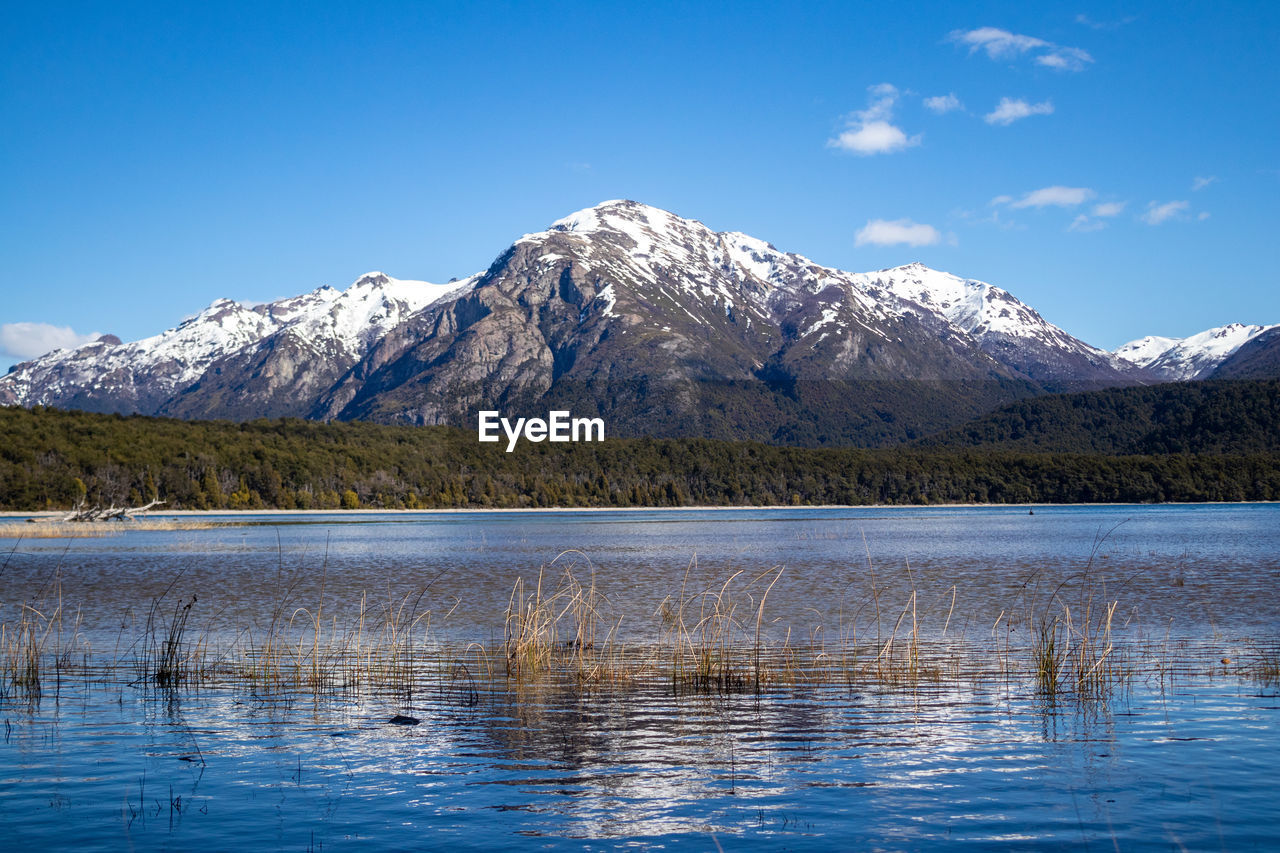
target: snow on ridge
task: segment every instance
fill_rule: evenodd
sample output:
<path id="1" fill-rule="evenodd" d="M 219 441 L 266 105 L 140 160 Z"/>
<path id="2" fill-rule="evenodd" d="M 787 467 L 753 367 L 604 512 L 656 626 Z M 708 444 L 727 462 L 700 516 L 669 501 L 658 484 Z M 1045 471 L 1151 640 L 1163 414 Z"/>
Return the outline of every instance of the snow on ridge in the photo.
<path id="1" fill-rule="evenodd" d="M 1153 371 L 1164 378 L 1179 380 L 1190 380 L 1204 377 L 1256 336 L 1280 326 L 1247 325 L 1239 323 L 1232 323 L 1224 326 L 1211 328 L 1184 338 L 1149 336 L 1127 343 L 1114 351 L 1115 355 Z"/>
<path id="2" fill-rule="evenodd" d="M 295 325 L 304 338 L 313 341 L 326 337 L 336 342 L 351 355 L 358 356 L 368 345 L 404 320 L 449 295 L 472 287 L 480 276 L 476 274 L 463 280 L 439 284 L 416 280 L 400 280 L 376 271 L 362 276 L 345 291 L 339 294 L 325 310 L 303 319 Z"/>
<path id="3" fill-rule="evenodd" d="M 992 334 L 1035 341 L 1113 361 L 1111 354 L 1080 341 L 1046 320 L 1035 310 L 1003 289 L 988 283 L 936 270 L 917 262 L 862 275 L 871 283 L 887 290 L 908 303 L 917 305 L 941 315 L 955 327 L 979 339 Z"/>
<path id="4" fill-rule="evenodd" d="M 1181 343 L 1183 339 L 1149 335 L 1142 338 L 1131 341 L 1114 350 L 1113 354 L 1139 366 L 1145 366 L 1175 346 Z"/>
<path id="5" fill-rule="evenodd" d="M 135 384 L 144 373 L 149 387 L 170 394 L 198 380 L 215 360 L 255 347 L 273 335 L 289 331 L 321 353 L 327 340 L 355 359 L 369 344 L 403 320 L 443 298 L 474 286 L 480 274 L 444 284 L 394 279 L 380 272 L 363 275 L 343 292 L 326 285 L 304 294 L 267 303 L 238 302 L 224 297 L 215 299 L 208 307 L 160 334 L 110 347 L 94 341 L 72 350 L 57 350 L 16 367 L 13 372 L 1 378 L 26 406 L 52 401 L 63 381 L 58 376 L 93 389 Z M 48 394 L 35 390 L 51 382 Z"/>

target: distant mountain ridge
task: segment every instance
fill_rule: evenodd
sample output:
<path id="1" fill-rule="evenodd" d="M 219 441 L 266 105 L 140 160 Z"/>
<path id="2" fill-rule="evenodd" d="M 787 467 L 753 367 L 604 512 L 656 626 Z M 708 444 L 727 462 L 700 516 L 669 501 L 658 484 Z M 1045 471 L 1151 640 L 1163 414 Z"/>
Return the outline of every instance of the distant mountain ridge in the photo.
<path id="1" fill-rule="evenodd" d="M 631 201 L 611 201 L 578 212 L 513 242 L 485 272 L 445 284 L 402 281 L 371 272 L 342 292 L 329 288 L 255 307 L 222 300 L 168 332 L 127 345 L 105 339 L 18 365 L 0 381 L 0 403 L 206 418 L 300 417 L 399 423 L 472 425 L 480 406 L 544 412 L 551 403 L 605 416 L 616 434 L 692 435 L 812 444 L 880 444 L 915 438 L 963 422 L 1006 402 L 1047 392 L 1153 382 L 1162 377 L 1158 354 L 1149 367 L 1090 346 L 1058 328 L 1002 288 L 914 264 L 868 273 L 830 269 L 743 233 L 713 231 L 701 223 Z M 1152 344 L 1128 350 L 1139 361 L 1160 348 Z"/>
<path id="2" fill-rule="evenodd" d="M 1280 329 L 1280 325 L 1266 326 L 1235 324 L 1213 328 L 1185 338 L 1173 338 L 1149 336 L 1130 342 L 1115 350 L 1114 354 L 1146 369 L 1162 380 L 1181 381 L 1214 378 L 1241 378 L 1233 360 L 1242 349 L 1258 338 L 1276 334 Z M 1244 353 L 1246 357 L 1257 348 L 1252 348 Z M 1280 375 L 1272 369 L 1268 375 Z"/>

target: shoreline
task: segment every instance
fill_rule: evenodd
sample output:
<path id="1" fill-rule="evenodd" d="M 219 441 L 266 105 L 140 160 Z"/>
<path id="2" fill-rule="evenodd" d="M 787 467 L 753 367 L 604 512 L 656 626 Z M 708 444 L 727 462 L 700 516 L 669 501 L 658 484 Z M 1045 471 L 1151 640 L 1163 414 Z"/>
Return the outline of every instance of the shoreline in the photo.
<path id="1" fill-rule="evenodd" d="M 1051 509 L 1077 507 L 1142 507 L 1275 505 L 1280 501 L 1207 501 L 1201 502 L 1122 503 L 1024 503 L 1020 504 L 980 503 L 817 505 L 734 505 L 634 507 L 558 507 L 496 508 L 458 507 L 419 509 L 373 508 L 351 509 L 267 509 L 245 510 L 178 510 L 151 512 L 137 517 L 138 521 L 173 518 L 276 516 L 288 517 L 397 515 L 402 516 L 505 514 L 604 513 L 756 511 L 859 510 L 982 509 Z M 65 515 L 65 510 L 28 512 L 0 511 L 0 519 L 36 519 L 42 521 L 54 521 Z M 102 522 L 113 524 L 127 524 L 127 522 Z"/>

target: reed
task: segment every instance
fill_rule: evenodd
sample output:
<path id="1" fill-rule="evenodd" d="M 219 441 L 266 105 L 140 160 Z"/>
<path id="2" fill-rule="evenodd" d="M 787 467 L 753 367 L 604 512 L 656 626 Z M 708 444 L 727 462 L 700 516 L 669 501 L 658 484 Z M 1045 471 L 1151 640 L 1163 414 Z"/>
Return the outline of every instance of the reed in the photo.
<path id="1" fill-rule="evenodd" d="M 656 612 L 661 624 L 659 649 L 670 649 L 664 656 L 670 661 L 670 682 L 678 691 L 735 692 L 750 689 L 759 690 L 773 682 L 795 678 L 795 650 L 791 647 L 789 631 L 778 646 L 770 646 L 765 629 L 765 608 L 770 594 L 785 569 L 778 565 L 749 578 L 740 570 L 718 583 L 714 583 L 690 592 L 689 577 L 696 568 L 696 558 L 687 569 L 679 591 L 664 598 Z"/>
<path id="2" fill-rule="evenodd" d="M 581 683 L 616 682 L 628 678 L 633 665 L 616 639 L 622 617 L 612 617 L 610 601 L 596 587 L 594 570 L 586 556 L 576 551 L 566 551 L 540 570 L 534 588 L 527 593 L 523 577 L 515 580 L 504 619 L 503 653 L 506 675 L 518 682 L 553 672 Z M 548 568 L 558 568 L 563 560 L 565 564 L 554 590 L 549 589 Z M 584 584 L 573 571 L 579 560 L 584 560 L 589 579 Z"/>
<path id="3" fill-rule="evenodd" d="M 1066 693 L 1084 699 L 1106 699 L 1125 679 L 1127 674 L 1121 662 L 1117 660 L 1113 626 L 1118 600 L 1107 598 L 1105 584 L 1095 585 L 1091 582 L 1087 566 L 1085 571 L 1062 581 L 1041 607 L 1029 602 L 1026 621 L 1031 631 L 1030 655 L 1037 693 L 1052 700 Z M 1074 583 L 1079 585 L 1078 604 L 1073 608 L 1067 596 L 1069 586 Z"/>
<path id="4" fill-rule="evenodd" d="M 954 586 L 935 601 L 925 600 L 914 584 L 902 602 L 892 605 L 878 589 L 847 615 L 842 603 L 839 624 L 829 631 L 819 618 L 803 634 L 770 620 L 769 608 L 785 588 L 781 565 L 751 575 L 741 570 L 708 579 L 692 560 L 679 585 L 655 610 L 655 640 L 629 645 L 620 640 L 622 619 L 610 598 L 599 588 L 589 559 L 567 551 L 532 578 L 515 580 L 505 612 L 501 639 L 488 644 L 463 638 L 452 644 L 434 638 L 454 610 L 434 612 L 428 584 L 410 593 L 363 594 L 351 609 L 329 599 L 323 568 L 317 601 L 298 601 L 300 573 L 279 572 L 277 598 L 266 625 L 243 629 L 216 643 L 191 629 L 199 603 L 194 595 L 176 596 L 181 574 L 150 605 L 139 637 L 117 661 L 132 653 L 137 676 L 131 683 L 172 692 L 216 684 L 243 685 L 258 694 L 393 693 L 409 702 L 417 692 L 434 691 L 465 707 L 486 694 L 664 684 L 674 693 L 716 696 L 780 689 L 835 687 L 918 693 L 965 684 L 1000 687 L 1007 696 L 1024 692 L 1052 700 L 1106 701 L 1131 674 L 1132 643 L 1123 648 L 1113 635 L 1117 604 L 1086 571 L 1041 594 L 1031 577 L 1024 588 L 1024 611 L 1003 611 L 987 637 L 967 638 L 953 627 L 964 618 L 965 602 Z M 23 604 L 0 624 L 0 666 L 6 693 L 38 696 L 48 673 L 66 671 L 72 651 L 83 648 L 72 616 L 65 630 L 60 589 L 54 583 L 48 602 Z M 1280 679 L 1280 654 L 1273 645 L 1253 657 L 1247 673 L 1260 681 Z M 1155 647 L 1150 666 L 1164 677 L 1168 653 Z M 859 617 L 883 616 L 883 626 L 869 632 Z"/>
<path id="5" fill-rule="evenodd" d="M 22 696 L 39 697 L 41 688 L 42 670 L 47 657 L 46 650 L 53 632 L 53 624 L 61 615 L 56 609 L 49 617 L 38 609 L 23 604 L 17 621 L 0 625 L 0 653 L 2 657 L 5 688 L 14 687 Z"/>
<path id="6" fill-rule="evenodd" d="M 1257 652 L 1256 657 L 1246 669 L 1247 675 L 1264 687 L 1274 688 L 1280 685 L 1280 646 L 1272 645 L 1261 649 Z"/>
<path id="7" fill-rule="evenodd" d="M 15 694 L 25 699 L 39 700 L 49 676 L 58 679 L 73 666 L 73 658 L 78 651 L 88 654 L 88 647 L 80 637 L 80 610 L 75 610 L 64 624 L 64 608 L 60 578 L 56 572 L 43 592 L 48 594 L 38 599 L 18 604 L 15 619 L 0 622 L 0 699 L 6 699 Z"/>

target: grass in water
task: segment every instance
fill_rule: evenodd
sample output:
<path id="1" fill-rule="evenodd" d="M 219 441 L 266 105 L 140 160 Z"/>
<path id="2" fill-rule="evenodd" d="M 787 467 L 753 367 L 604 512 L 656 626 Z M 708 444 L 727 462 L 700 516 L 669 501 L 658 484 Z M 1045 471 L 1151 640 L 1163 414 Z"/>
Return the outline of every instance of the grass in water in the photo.
<path id="1" fill-rule="evenodd" d="M 417 691 L 437 691 L 467 706 L 484 691 L 531 692 L 549 688 L 590 689 L 666 683 L 675 694 L 719 694 L 827 687 L 911 692 L 927 697 L 930 691 L 970 686 L 1059 700 L 1106 701 L 1133 676 L 1138 654 L 1112 636 L 1117 603 L 1084 571 L 1038 596 L 1032 577 L 1024 587 L 1026 631 L 1016 633 L 1004 612 L 987 639 L 957 636 L 951 627 L 963 618 L 963 598 L 954 587 L 936 601 L 922 601 L 915 584 L 900 605 L 885 601 L 877 588 L 831 634 L 816 624 L 796 643 L 790 628 L 770 620 L 769 606 L 786 571 L 781 565 L 753 574 L 740 570 L 719 578 L 705 578 L 691 561 L 678 589 L 664 598 L 654 614 L 652 642 L 621 642 L 622 619 L 613 601 L 597 586 L 594 568 L 581 552 L 565 552 L 529 582 L 515 581 L 503 619 L 501 638 L 490 643 L 436 637 L 429 595 L 433 580 L 409 594 L 363 595 L 348 611 L 326 597 L 323 571 L 318 600 L 302 603 L 295 599 L 303 574 L 279 571 L 276 602 L 265 625 L 212 639 L 191 629 L 202 603 L 193 595 L 178 595 L 181 575 L 150 606 L 139 637 L 115 661 L 96 661 L 93 671 L 106 677 L 132 660 L 135 686 L 171 691 L 238 684 L 258 693 L 322 694 L 336 691 L 391 692 L 410 699 Z M 0 620 L 0 692 L 38 698 L 50 674 L 69 673 L 76 652 L 87 652 L 74 623 L 65 628 L 60 590 L 54 585 L 47 601 L 24 603 Z M 1280 656 L 1272 645 L 1253 657 L 1248 675 L 1269 684 L 1280 680 Z M 1168 660 L 1157 654 L 1149 666 L 1163 676 Z M 858 624 L 882 614 L 885 628 Z M 344 625 L 336 613 L 354 613 Z M 436 621 L 448 622 L 449 608 Z"/>

